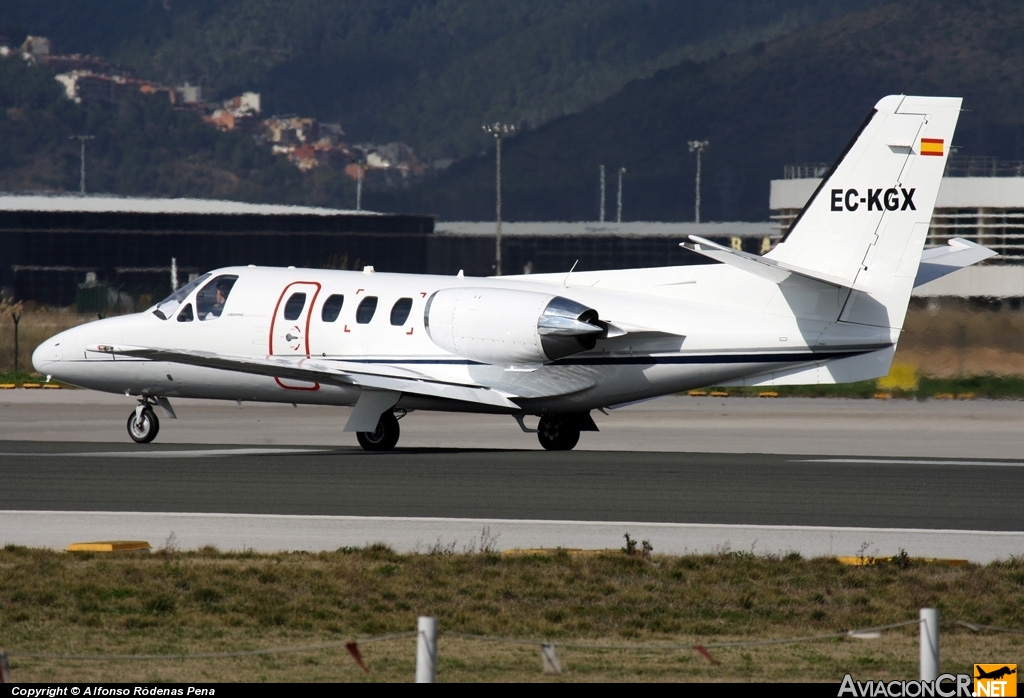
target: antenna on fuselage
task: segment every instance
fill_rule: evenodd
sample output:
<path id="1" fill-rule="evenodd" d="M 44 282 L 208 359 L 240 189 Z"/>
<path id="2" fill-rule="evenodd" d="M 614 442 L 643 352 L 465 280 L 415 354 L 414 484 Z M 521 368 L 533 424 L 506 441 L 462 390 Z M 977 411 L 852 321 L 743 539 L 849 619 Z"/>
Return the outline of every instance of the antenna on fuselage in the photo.
<path id="1" fill-rule="evenodd" d="M 568 278 L 575 269 L 578 264 L 578 258 L 574 263 L 569 271 L 566 275 L 565 279 L 563 280 L 562 287 L 565 288 L 567 287 Z"/>

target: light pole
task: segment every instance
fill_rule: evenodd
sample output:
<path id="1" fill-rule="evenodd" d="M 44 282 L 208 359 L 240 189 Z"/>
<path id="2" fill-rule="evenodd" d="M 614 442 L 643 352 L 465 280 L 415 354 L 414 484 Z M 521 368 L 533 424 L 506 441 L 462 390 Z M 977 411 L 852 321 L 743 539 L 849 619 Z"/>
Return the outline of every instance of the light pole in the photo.
<path id="1" fill-rule="evenodd" d="M 626 171 L 626 167 L 620 167 L 618 173 L 617 209 L 616 223 L 622 223 L 622 192 L 623 176 Z"/>
<path id="2" fill-rule="evenodd" d="M 695 222 L 700 224 L 700 213 L 701 191 L 700 185 L 701 179 L 701 154 L 709 145 L 709 140 L 697 141 L 688 141 L 689 152 L 696 152 L 696 168 L 695 199 Z"/>
<path id="3" fill-rule="evenodd" d="M 364 165 L 359 162 L 357 172 L 356 206 L 356 211 L 361 211 L 361 198 L 364 169 Z"/>
<path id="4" fill-rule="evenodd" d="M 80 143 L 80 195 L 85 195 L 86 191 L 85 178 L 86 174 L 85 163 L 85 141 L 94 139 L 95 137 L 91 135 L 74 135 L 69 137 L 69 140 L 79 139 Z"/>
<path id="5" fill-rule="evenodd" d="M 495 137 L 496 143 L 496 227 L 495 250 L 495 275 L 499 277 L 502 273 L 501 258 L 501 146 L 503 137 L 514 135 L 518 129 L 516 125 L 497 122 L 483 125 L 482 129 Z"/>
<path id="6" fill-rule="evenodd" d="M 599 166 L 600 176 L 600 199 L 599 222 L 604 223 L 605 219 L 605 167 L 603 164 Z"/>

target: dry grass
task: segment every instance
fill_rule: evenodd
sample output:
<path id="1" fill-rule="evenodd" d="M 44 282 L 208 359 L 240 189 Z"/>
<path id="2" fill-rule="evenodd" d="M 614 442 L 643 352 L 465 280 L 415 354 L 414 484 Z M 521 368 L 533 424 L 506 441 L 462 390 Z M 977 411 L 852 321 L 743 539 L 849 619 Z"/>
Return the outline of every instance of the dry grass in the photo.
<path id="1" fill-rule="evenodd" d="M 15 305 L 3 300 L 0 304 L 0 373 L 15 371 L 15 323 L 11 313 L 20 313 L 20 319 L 18 323 L 18 371 L 32 371 L 31 356 L 36 347 L 50 337 L 62 331 L 95 319 L 95 315 L 80 315 L 71 308 L 53 309 L 38 306 L 32 303 L 19 304 Z"/>
<path id="2" fill-rule="evenodd" d="M 555 642 L 566 672 L 562 680 L 796 680 L 837 681 L 849 670 L 864 678 L 914 678 L 918 662 L 916 625 L 892 631 L 876 642 L 846 639 L 780 646 L 711 649 L 721 665 L 713 665 L 690 648 L 695 644 L 816 635 L 916 619 L 920 607 L 940 607 L 943 619 L 943 671 L 964 671 L 976 661 L 1014 661 L 1024 645 L 1024 636 L 976 634 L 951 624 L 957 620 L 1007 627 L 1024 627 L 1024 560 L 956 568 L 933 565 L 846 567 L 828 559 L 759 558 L 746 554 L 646 558 L 618 553 L 583 557 L 566 555 L 506 557 L 491 553 L 397 555 L 381 545 L 364 550 L 317 554 L 225 554 L 212 550 L 144 556 L 76 555 L 9 547 L 0 553 L 0 642 L 13 656 L 12 674 L 17 681 L 115 680 L 120 681 L 408 681 L 414 673 L 413 637 L 360 645 L 372 672 L 366 677 L 343 648 L 238 658 L 140 661 L 95 661 L 27 658 L 26 653 L 83 654 L 184 654 L 295 647 L 414 631 L 417 615 L 437 616 L 441 631 L 439 679 L 449 681 L 542 681 L 539 646 L 456 637 L 454 633 Z"/>
<path id="3" fill-rule="evenodd" d="M 1024 375 L 1024 312 L 1018 309 L 1002 309 L 980 306 L 961 300 L 946 299 L 932 304 L 915 302 L 908 313 L 894 362 L 917 366 L 921 374 L 941 378 L 990 375 L 1001 376 Z"/>

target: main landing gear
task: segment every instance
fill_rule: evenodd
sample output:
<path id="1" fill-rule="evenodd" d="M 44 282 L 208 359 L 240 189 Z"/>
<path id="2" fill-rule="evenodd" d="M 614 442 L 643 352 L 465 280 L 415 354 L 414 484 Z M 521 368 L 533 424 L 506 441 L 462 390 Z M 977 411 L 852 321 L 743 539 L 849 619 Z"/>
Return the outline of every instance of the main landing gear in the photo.
<path id="1" fill-rule="evenodd" d="M 400 429 L 396 415 L 391 411 L 386 411 L 381 415 L 375 430 L 371 432 L 356 432 L 357 441 L 364 450 L 380 452 L 394 449 L 399 439 Z"/>
<path id="2" fill-rule="evenodd" d="M 139 399 L 139 404 L 130 415 L 127 422 L 127 428 L 130 438 L 137 443 L 143 444 L 152 442 L 156 437 L 159 431 L 160 424 L 153 407 L 156 401 L 148 397 Z"/>
<path id="3" fill-rule="evenodd" d="M 540 444 L 547 450 L 560 451 L 573 449 L 579 441 L 581 430 L 580 420 L 574 416 L 559 416 L 549 415 L 540 418 L 537 433 Z"/>
<path id="4" fill-rule="evenodd" d="M 524 419 L 527 415 L 522 413 L 513 415 L 523 432 L 537 434 L 539 442 L 546 450 L 557 451 L 566 451 L 571 450 L 577 445 L 582 431 L 599 431 L 597 426 L 589 412 L 558 414 L 541 415 L 536 429 L 528 428 Z"/>

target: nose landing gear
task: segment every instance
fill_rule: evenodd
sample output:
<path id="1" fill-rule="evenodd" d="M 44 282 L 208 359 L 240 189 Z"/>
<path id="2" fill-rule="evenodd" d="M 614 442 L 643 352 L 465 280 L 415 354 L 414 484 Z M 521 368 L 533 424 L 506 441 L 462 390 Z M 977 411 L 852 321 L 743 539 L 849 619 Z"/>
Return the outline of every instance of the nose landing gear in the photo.
<path id="1" fill-rule="evenodd" d="M 139 404 L 130 415 L 127 422 L 127 430 L 130 437 L 134 442 L 142 444 L 152 442 L 156 437 L 159 431 L 159 421 L 152 407 L 156 401 L 152 398 L 144 397 L 139 399 Z"/>

